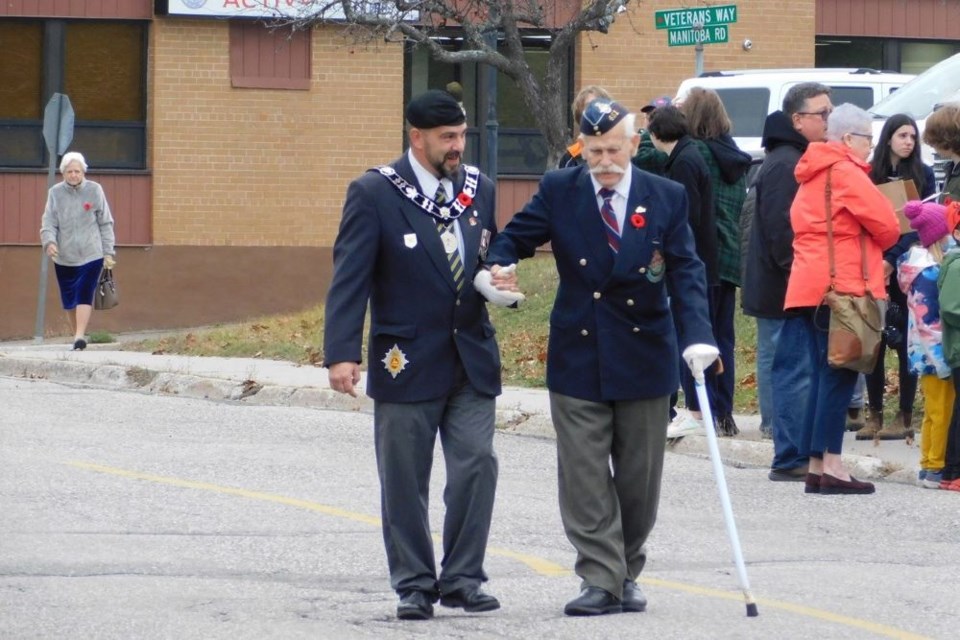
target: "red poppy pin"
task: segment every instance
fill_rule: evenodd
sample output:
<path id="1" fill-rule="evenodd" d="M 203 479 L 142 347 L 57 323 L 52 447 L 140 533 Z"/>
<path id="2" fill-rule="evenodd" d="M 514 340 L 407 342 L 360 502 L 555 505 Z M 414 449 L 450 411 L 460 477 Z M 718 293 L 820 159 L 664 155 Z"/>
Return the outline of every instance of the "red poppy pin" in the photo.
<path id="1" fill-rule="evenodd" d="M 458 202 L 465 207 L 471 205 L 472 201 L 472 197 L 465 193 L 466 192 L 461 192 L 457 197 Z"/>
<path id="2" fill-rule="evenodd" d="M 90 202 L 85 202 L 83 205 L 84 210 L 88 211 L 90 210 L 92 206 Z"/>
<path id="3" fill-rule="evenodd" d="M 646 218 L 641 214 L 645 213 L 646 209 L 642 206 L 638 206 L 635 210 L 634 214 L 630 217 L 631 223 L 634 227 L 639 229 L 644 227 L 646 223 Z"/>

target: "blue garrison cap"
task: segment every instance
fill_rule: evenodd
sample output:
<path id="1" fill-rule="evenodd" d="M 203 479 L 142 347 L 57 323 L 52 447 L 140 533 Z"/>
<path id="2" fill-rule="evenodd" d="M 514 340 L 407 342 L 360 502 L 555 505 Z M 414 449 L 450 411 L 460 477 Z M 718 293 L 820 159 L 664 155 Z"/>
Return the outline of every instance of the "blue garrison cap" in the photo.
<path id="1" fill-rule="evenodd" d="M 607 133 L 629 113 L 627 109 L 618 103 L 605 98 L 598 98 L 591 101 L 584 110 L 580 125 L 580 131 L 585 135 L 601 135 Z"/>

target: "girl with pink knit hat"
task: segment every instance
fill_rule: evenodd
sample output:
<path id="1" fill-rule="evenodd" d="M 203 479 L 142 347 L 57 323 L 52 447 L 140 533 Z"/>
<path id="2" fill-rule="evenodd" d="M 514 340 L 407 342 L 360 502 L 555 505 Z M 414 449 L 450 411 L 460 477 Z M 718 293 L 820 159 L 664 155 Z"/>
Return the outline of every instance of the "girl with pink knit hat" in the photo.
<path id="1" fill-rule="evenodd" d="M 907 298 L 908 320 L 906 340 L 910 370 L 918 375 L 924 399 L 924 416 L 921 429 L 919 484 L 925 488 L 940 489 L 945 461 L 947 437 L 956 396 L 950 363 L 946 359 L 942 336 L 939 294 L 937 283 L 945 250 L 952 244 L 952 229 L 948 229 L 946 209 L 943 205 L 931 202 L 909 201 L 904 208 L 904 214 L 908 219 L 912 228 L 918 232 L 922 246 L 913 245 L 898 261 L 897 277 L 899 286 Z"/>
<path id="2" fill-rule="evenodd" d="M 955 393 L 960 385 L 960 249 L 954 249 L 947 252 L 942 263 L 938 280 L 944 354 L 952 370 Z M 946 451 L 940 488 L 960 492 L 960 408 L 955 401 L 953 415 L 946 438 Z M 955 242 L 960 242 L 960 202 L 947 203 L 946 212 L 946 225 Z M 960 391 L 956 394 L 960 399 Z"/>

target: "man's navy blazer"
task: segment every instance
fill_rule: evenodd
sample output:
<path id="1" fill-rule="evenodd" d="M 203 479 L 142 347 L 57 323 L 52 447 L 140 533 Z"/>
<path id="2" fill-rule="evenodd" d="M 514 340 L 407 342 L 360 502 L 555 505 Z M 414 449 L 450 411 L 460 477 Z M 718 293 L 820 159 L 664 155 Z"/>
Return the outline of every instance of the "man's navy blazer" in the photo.
<path id="1" fill-rule="evenodd" d="M 364 317 L 369 299 L 371 320 L 368 346 L 367 393 L 372 399 L 388 402 L 417 402 L 438 398 L 448 393 L 456 380 L 456 368 L 460 361 L 472 385 L 483 395 L 496 396 L 501 392 L 499 352 L 483 298 L 473 287 L 472 280 L 479 266 L 482 231 L 488 231 L 490 241 L 496 234 L 494 184 L 481 174 L 475 197 L 459 219 L 464 249 L 464 284 L 459 296 L 437 228 L 437 221 L 377 171 L 369 171 L 349 184 L 340 227 L 334 246 L 334 271 L 325 309 L 324 366 L 342 362 L 361 362 Z M 412 186 L 420 188 L 406 153 L 390 166 Z M 463 169 L 454 185 L 455 197 L 463 187 L 465 176 Z"/>
<path id="2" fill-rule="evenodd" d="M 547 172 L 537 192 L 496 238 L 486 259 L 489 264 L 507 265 L 532 255 L 537 247 L 550 241 L 560 280 L 551 318 L 547 360 L 547 384 L 550 391 L 595 402 L 654 398 L 674 393 L 679 387 L 678 333 L 682 347 L 698 343 L 715 345 L 709 319 L 704 266 L 695 251 L 692 233 L 687 220 L 687 197 L 681 185 L 631 166 L 632 176 L 619 253 L 614 255 L 607 243 L 596 194 L 587 166 Z M 521 291 L 523 284 L 522 268 L 518 272 Z"/>

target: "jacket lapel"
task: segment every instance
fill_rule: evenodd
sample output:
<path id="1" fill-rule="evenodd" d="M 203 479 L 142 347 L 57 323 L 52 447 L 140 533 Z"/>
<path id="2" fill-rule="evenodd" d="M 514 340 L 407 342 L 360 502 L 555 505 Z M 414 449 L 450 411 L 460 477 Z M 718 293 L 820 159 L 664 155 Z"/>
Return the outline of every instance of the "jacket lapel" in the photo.
<path id="1" fill-rule="evenodd" d="M 452 290 L 456 290 L 447 255 L 443 247 L 437 227 L 436 219 L 421 208 L 416 203 L 401 195 L 402 204 L 401 209 L 402 213 L 422 244 L 429 258 Z M 397 173 L 409 183 L 419 190 L 420 186 L 406 153 L 393 165 Z M 390 188 L 395 189 L 391 184 Z"/>
<path id="2" fill-rule="evenodd" d="M 649 205 L 650 195 L 647 182 L 640 171 L 634 167 L 630 167 L 632 171 L 630 192 L 628 198 L 623 227 L 621 231 L 621 246 L 614 265 L 614 273 L 622 275 L 636 267 L 636 262 L 641 255 L 647 232 L 647 211 L 639 212 L 638 208 L 646 209 Z M 642 226 L 638 227 L 633 224 L 632 217 L 637 212 L 644 218 Z"/>
<path id="3" fill-rule="evenodd" d="M 597 201 L 597 196 L 588 170 L 585 165 L 581 169 L 581 174 L 576 183 L 575 196 L 571 197 L 570 201 L 573 206 L 573 214 L 580 228 L 582 239 L 604 273 L 609 273 L 614 263 L 614 256 L 607 242 L 606 233 L 601 217 Z"/>

